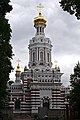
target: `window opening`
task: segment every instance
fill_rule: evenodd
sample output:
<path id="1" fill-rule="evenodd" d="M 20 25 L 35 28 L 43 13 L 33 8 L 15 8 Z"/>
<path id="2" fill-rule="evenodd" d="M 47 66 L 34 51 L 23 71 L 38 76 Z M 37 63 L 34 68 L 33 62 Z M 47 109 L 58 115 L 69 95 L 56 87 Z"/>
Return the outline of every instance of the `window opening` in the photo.
<path id="1" fill-rule="evenodd" d="M 33 62 L 35 62 L 35 51 L 33 54 Z"/>
<path id="2" fill-rule="evenodd" d="M 43 52 L 40 52 L 40 60 L 43 61 Z"/>

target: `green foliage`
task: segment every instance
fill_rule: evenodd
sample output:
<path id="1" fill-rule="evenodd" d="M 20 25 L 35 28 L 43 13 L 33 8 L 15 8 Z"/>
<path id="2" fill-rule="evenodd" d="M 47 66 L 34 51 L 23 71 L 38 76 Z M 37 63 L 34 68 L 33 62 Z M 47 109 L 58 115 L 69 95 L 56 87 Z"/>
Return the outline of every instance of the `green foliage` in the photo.
<path id="1" fill-rule="evenodd" d="M 13 117 L 10 115 L 8 118 L 8 120 L 13 120 Z"/>
<path id="2" fill-rule="evenodd" d="M 9 25 L 8 21 L 5 17 L 6 13 L 11 11 L 12 10 L 12 6 L 10 5 L 9 4 L 10 1 L 8 0 L 0 0 L 0 110 L 1 108 L 2 107 L 7 93 L 6 90 L 7 81 L 9 80 L 9 73 L 11 72 L 12 68 L 11 62 L 12 56 L 12 47 L 10 43 L 11 33 L 10 25 Z"/>
<path id="3" fill-rule="evenodd" d="M 62 116 L 58 118 L 60 119 L 58 120 L 64 120 L 66 119 Z"/>
<path id="4" fill-rule="evenodd" d="M 72 16 L 73 14 L 78 18 L 76 19 L 80 19 L 80 0 L 61 0 L 60 2 L 60 6 L 61 6 L 63 10 L 69 12 Z"/>
<path id="5" fill-rule="evenodd" d="M 4 16 L 5 14 L 6 16 L 6 13 L 11 11 L 12 10 L 12 6 L 10 5 L 9 4 L 10 0 L 0 0 L 0 15 Z"/>
<path id="6" fill-rule="evenodd" d="M 80 64 L 78 61 L 78 63 L 74 68 L 74 73 L 70 75 L 70 81 L 72 89 L 71 87 L 71 89 L 69 99 L 70 97 L 70 101 L 69 101 L 71 106 L 77 111 L 80 111 Z"/>

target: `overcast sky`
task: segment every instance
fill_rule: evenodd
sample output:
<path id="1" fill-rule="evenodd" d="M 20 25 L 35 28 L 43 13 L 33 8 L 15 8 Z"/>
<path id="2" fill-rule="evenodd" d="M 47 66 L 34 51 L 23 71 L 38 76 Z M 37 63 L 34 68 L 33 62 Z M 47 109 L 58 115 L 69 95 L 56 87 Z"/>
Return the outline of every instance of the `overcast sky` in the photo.
<path id="1" fill-rule="evenodd" d="M 66 12 L 65 12 L 60 8 L 59 1 L 61 0 L 11 0 L 11 3 L 9 3 L 13 6 L 13 10 L 8 14 L 7 13 L 7 17 L 11 26 L 12 32 L 12 36 L 11 43 L 13 47 L 13 52 L 15 55 L 12 61 L 14 69 L 14 72 L 11 73 L 10 78 L 11 80 L 15 80 L 15 69 L 17 65 L 17 61 L 18 57 L 21 61 L 20 63 L 22 71 L 23 71 L 24 66 L 26 65 L 28 66 L 29 59 L 28 58 L 29 54 L 27 53 L 29 52 L 28 49 L 29 40 L 33 37 L 35 36 L 35 30 L 33 22 L 34 18 L 35 17 L 39 14 L 38 13 L 36 6 L 41 2 L 44 7 L 44 8 L 42 12 L 45 17 L 47 20 L 47 25 L 45 31 L 46 36 L 50 38 L 53 45 L 52 52 L 52 61 L 54 66 L 54 61 L 57 60 L 60 67 L 62 73 L 64 73 L 64 75 L 62 77 L 62 81 L 65 86 L 67 86 L 69 83 L 69 78 L 71 73 L 73 73 L 73 69 L 77 62 L 80 61 L 80 21 L 75 18 L 75 17 L 70 15 Z"/>

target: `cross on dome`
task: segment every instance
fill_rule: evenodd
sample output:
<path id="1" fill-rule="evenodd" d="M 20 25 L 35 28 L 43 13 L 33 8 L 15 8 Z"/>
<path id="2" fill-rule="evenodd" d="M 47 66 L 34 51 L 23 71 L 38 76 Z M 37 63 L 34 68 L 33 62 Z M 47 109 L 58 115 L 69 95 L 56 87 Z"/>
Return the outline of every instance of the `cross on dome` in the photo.
<path id="1" fill-rule="evenodd" d="M 18 61 L 18 65 L 20 61 L 21 63 L 21 61 L 18 57 L 17 63 Z"/>
<path id="2" fill-rule="evenodd" d="M 57 63 L 58 65 L 58 61 L 56 60 L 54 61 L 55 65 L 55 69 L 56 68 L 58 67 Z"/>
<path id="3" fill-rule="evenodd" d="M 38 4 L 37 7 L 40 14 L 43 7 L 44 9 L 44 7 L 40 2 L 39 6 Z"/>
<path id="4" fill-rule="evenodd" d="M 17 61 L 18 63 L 17 67 L 16 72 L 21 72 L 21 71 L 19 63 L 20 62 L 19 57 Z"/>

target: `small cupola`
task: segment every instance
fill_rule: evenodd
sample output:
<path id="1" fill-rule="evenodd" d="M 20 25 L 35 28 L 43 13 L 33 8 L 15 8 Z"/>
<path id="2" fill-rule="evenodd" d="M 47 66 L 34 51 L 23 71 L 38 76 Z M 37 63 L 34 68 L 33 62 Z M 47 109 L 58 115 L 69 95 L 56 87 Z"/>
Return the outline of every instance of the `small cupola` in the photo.
<path id="1" fill-rule="evenodd" d="M 21 69 L 19 63 L 18 64 L 16 70 L 16 72 L 21 72 Z"/>
<path id="2" fill-rule="evenodd" d="M 19 64 L 20 60 L 19 59 L 17 60 L 18 64 L 16 70 L 16 72 L 21 72 L 21 68 Z"/>

